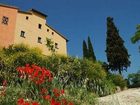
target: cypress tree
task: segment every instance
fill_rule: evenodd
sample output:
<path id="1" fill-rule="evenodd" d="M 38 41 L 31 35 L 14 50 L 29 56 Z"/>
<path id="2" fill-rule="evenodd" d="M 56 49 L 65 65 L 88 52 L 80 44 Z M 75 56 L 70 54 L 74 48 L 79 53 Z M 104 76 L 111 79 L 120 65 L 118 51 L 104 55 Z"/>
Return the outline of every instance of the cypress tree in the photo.
<path id="1" fill-rule="evenodd" d="M 116 27 L 114 23 L 113 22 L 113 18 L 109 17 L 107 19 L 107 31 L 106 35 L 107 33 L 106 44 L 106 50 L 107 60 L 109 64 L 109 68 L 113 71 L 119 71 L 120 75 L 123 70 L 127 70 L 128 66 L 130 66 L 130 64 L 129 57 L 130 57 L 126 48 L 125 48 L 123 39 L 120 37 L 119 32 Z"/>
<path id="2" fill-rule="evenodd" d="M 88 38 L 88 59 L 93 60 L 91 61 L 96 61 L 96 59 L 93 48 L 89 35 Z"/>
<path id="3" fill-rule="evenodd" d="M 83 58 L 88 58 L 88 50 L 87 45 L 84 39 L 83 42 Z"/>

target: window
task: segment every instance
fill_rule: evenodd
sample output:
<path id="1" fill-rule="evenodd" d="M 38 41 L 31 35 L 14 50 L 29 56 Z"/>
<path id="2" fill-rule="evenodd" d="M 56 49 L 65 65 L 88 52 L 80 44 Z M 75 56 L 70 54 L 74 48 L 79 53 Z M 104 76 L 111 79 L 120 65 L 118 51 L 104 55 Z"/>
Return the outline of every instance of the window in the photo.
<path id="1" fill-rule="evenodd" d="M 26 16 L 26 20 L 30 19 L 28 18 L 30 17 Z"/>
<path id="2" fill-rule="evenodd" d="M 52 35 L 54 35 L 54 32 L 52 32 Z"/>
<path id="3" fill-rule="evenodd" d="M 20 36 L 24 38 L 25 38 L 25 31 L 21 31 L 21 32 Z"/>
<path id="4" fill-rule="evenodd" d="M 38 43 L 42 44 L 41 39 L 41 37 L 38 37 Z"/>
<path id="5" fill-rule="evenodd" d="M 55 43 L 55 48 L 58 49 L 58 43 Z"/>
<path id="6" fill-rule="evenodd" d="M 49 32 L 49 29 L 47 29 L 47 32 Z"/>
<path id="7" fill-rule="evenodd" d="M 8 25 L 9 18 L 5 16 L 3 16 L 2 20 L 2 24 Z"/>
<path id="8" fill-rule="evenodd" d="M 42 25 L 40 24 L 38 24 L 38 28 L 41 29 Z"/>

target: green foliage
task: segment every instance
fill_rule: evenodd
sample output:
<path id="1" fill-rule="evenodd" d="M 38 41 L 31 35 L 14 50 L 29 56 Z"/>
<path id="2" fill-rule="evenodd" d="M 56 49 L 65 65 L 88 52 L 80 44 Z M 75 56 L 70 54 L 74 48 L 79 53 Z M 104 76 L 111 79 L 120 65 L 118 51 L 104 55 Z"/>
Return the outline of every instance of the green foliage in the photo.
<path id="1" fill-rule="evenodd" d="M 41 55 L 41 50 L 40 50 L 37 48 L 29 48 L 28 46 L 21 44 L 19 45 L 14 45 L 10 46 L 7 48 L 5 48 L 0 51 L 0 55 L 1 61 L 3 64 L 2 64 L 3 66 L 0 71 L 0 77 L 2 81 L 3 79 L 1 78 L 7 79 L 7 80 L 11 81 L 16 78 L 13 77 L 17 74 L 15 74 L 16 72 L 16 67 L 21 66 L 22 66 L 28 63 L 31 64 L 37 64 L 42 66 L 43 62 L 43 55 Z"/>
<path id="2" fill-rule="evenodd" d="M 96 95 L 102 96 L 110 94 L 114 92 L 115 90 L 115 86 L 110 80 L 108 81 L 106 77 L 106 73 L 104 69 L 103 69 L 101 64 L 97 62 L 95 62 L 93 63 L 92 61 L 85 59 L 84 60 L 75 58 L 67 57 L 68 58 L 60 57 L 59 56 L 59 60 L 56 60 L 60 62 L 53 62 L 54 66 L 55 65 L 57 64 L 58 66 L 54 68 L 58 68 L 55 70 L 58 70 L 58 74 L 57 74 L 59 79 L 60 79 L 62 87 L 65 88 L 69 87 L 70 85 L 71 89 L 73 87 L 77 88 L 78 87 L 85 87 L 88 91 L 98 94 Z"/>
<path id="3" fill-rule="evenodd" d="M 7 48 L 3 48 L 4 53 L 9 56 L 11 54 L 17 53 L 20 52 L 25 52 L 29 51 L 29 47 L 28 46 L 23 44 L 18 44 L 20 45 L 11 45 Z"/>
<path id="4" fill-rule="evenodd" d="M 58 55 L 46 56 L 42 55 L 40 50 L 36 48 L 32 48 L 22 46 L 21 48 L 20 48 L 20 44 L 19 47 L 12 46 L 12 48 L 10 48 L 4 49 L 0 51 L 0 56 L 1 60 L 4 64 L 0 72 L 0 76 L 1 80 L 5 79 L 9 81 L 9 85 L 10 84 L 14 81 L 15 82 L 19 80 L 16 77 L 15 79 L 16 72 L 16 68 L 19 66 L 23 66 L 26 64 L 35 64 L 39 66 L 44 67 L 51 70 L 53 73 L 56 79 L 53 79 L 56 81 L 55 85 L 60 85 L 60 87 L 65 89 L 70 88 L 78 88 L 83 87 L 89 92 L 93 93 L 97 95 L 102 96 L 110 94 L 114 92 L 115 86 L 110 80 L 107 80 L 107 76 L 106 72 L 103 68 L 100 62 L 95 62 L 85 59 L 78 59 L 78 58 L 62 56 Z M 20 50 L 16 50 L 18 49 L 22 49 Z"/>
<path id="5" fill-rule="evenodd" d="M 16 105 L 16 101 L 19 94 L 20 88 L 18 88 L 14 87 L 14 88 L 11 86 L 6 89 L 6 93 L 4 93 L 8 95 L 5 97 L 6 96 L 1 96 L 0 101 L 0 105 Z"/>
<path id="6" fill-rule="evenodd" d="M 130 84 L 129 88 L 130 87 L 140 87 L 140 69 L 137 73 L 133 73 L 128 75 L 128 80 Z"/>
<path id="7" fill-rule="evenodd" d="M 107 31 L 106 46 L 106 50 L 107 60 L 109 64 L 109 68 L 113 71 L 118 71 L 121 75 L 121 73 L 123 70 L 127 70 L 127 67 L 130 66 L 129 54 L 128 53 L 127 49 L 125 48 L 123 39 L 121 38 L 119 34 L 119 30 L 116 27 L 113 21 L 113 18 L 109 17 L 107 19 Z"/>
<path id="8" fill-rule="evenodd" d="M 90 60 L 95 61 L 96 61 L 96 59 L 93 48 L 90 38 L 89 36 L 88 38 L 88 48 L 89 52 L 88 50 L 89 58 Z"/>
<path id="9" fill-rule="evenodd" d="M 83 42 L 83 58 L 88 58 L 88 50 L 85 39 Z"/>
<path id="10" fill-rule="evenodd" d="M 83 58 L 84 58 L 88 59 L 92 61 L 96 61 L 96 59 L 93 48 L 90 38 L 89 36 L 88 39 L 88 47 L 85 40 L 83 42 Z"/>
<path id="11" fill-rule="evenodd" d="M 53 53 L 55 52 L 55 48 L 54 43 L 51 39 L 47 38 L 46 39 L 46 46 L 49 48 L 47 49 Z"/>
<path id="12" fill-rule="evenodd" d="M 67 94 L 69 99 L 74 100 L 75 100 L 76 105 L 95 105 L 97 101 L 96 98 L 97 96 L 92 92 L 87 91 L 84 87 L 78 87 L 74 88 L 69 88 L 65 89 L 68 90 Z"/>
<path id="13" fill-rule="evenodd" d="M 134 43 L 138 42 L 140 39 L 140 25 L 137 25 L 136 29 L 138 30 L 136 31 L 134 36 L 131 38 L 131 42 Z"/>
<path id="14" fill-rule="evenodd" d="M 134 36 L 132 37 L 131 38 L 131 42 L 134 44 L 140 40 L 140 25 L 137 25 L 136 29 L 138 30 L 136 31 Z M 139 47 L 139 52 L 140 50 L 140 45 Z"/>
<path id="15" fill-rule="evenodd" d="M 115 74 L 108 74 L 108 79 L 111 80 L 112 80 L 112 82 L 116 85 L 114 86 L 118 86 L 123 90 L 126 86 L 127 88 L 127 81 L 121 76 L 123 75 Z"/>

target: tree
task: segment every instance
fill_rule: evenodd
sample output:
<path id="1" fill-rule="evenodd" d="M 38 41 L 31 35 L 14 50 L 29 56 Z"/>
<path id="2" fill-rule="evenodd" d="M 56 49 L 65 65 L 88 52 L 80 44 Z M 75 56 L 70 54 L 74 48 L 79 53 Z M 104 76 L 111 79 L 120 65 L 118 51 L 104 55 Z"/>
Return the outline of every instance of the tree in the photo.
<path id="1" fill-rule="evenodd" d="M 138 30 L 136 31 L 134 36 L 131 38 L 131 42 L 134 44 L 140 40 L 140 25 L 137 25 L 136 29 Z M 139 52 L 140 50 L 140 45 L 139 47 Z"/>
<path id="2" fill-rule="evenodd" d="M 89 36 L 88 38 L 88 55 L 90 60 L 96 61 L 96 59 L 93 48 L 90 38 Z"/>
<path id="3" fill-rule="evenodd" d="M 85 40 L 83 40 L 83 58 L 88 58 L 88 50 L 87 45 Z"/>
<path id="4" fill-rule="evenodd" d="M 90 38 L 89 36 L 88 39 L 88 47 L 85 40 L 83 40 L 83 58 L 86 58 L 92 61 L 96 61 L 96 59 L 93 48 Z"/>
<path id="5" fill-rule="evenodd" d="M 109 64 L 109 68 L 113 71 L 119 71 L 120 75 L 123 70 L 127 70 L 128 66 L 130 66 L 131 61 L 130 63 L 129 59 L 130 55 L 128 53 L 127 49 L 125 48 L 123 39 L 121 38 L 119 34 L 119 30 L 118 30 L 113 22 L 113 18 L 109 17 L 107 19 L 107 31 L 106 35 L 107 33 L 106 44 L 106 50 L 107 60 Z"/>
<path id="6" fill-rule="evenodd" d="M 46 38 L 46 45 L 48 48 L 48 50 L 52 52 L 53 55 L 55 52 L 54 42 L 50 39 L 48 38 Z"/>
<path id="7" fill-rule="evenodd" d="M 134 43 L 138 42 L 140 39 L 140 25 L 139 25 L 135 28 L 138 30 L 134 33 L 136 34 L 131 38 L 131 42 Z"/>

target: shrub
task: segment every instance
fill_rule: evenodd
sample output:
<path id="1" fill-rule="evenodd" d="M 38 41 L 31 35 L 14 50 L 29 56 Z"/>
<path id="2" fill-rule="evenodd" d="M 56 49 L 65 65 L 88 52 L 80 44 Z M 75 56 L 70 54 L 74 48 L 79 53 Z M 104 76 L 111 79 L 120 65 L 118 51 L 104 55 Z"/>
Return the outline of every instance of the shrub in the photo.
<path id="1" fill-rule="evenodd" d="M 1 61 L 2 61 L 4 66 L 0 69 L 0 77 L 1 81 L 4 79 L 9 80 L 9 82 L 14 81 L 16 81 L 16 78 L 13 77 L 15 77 L 16 69 L 18 66 L 22 66 L 26 64 L 26 63 L 30 64 L 35 63 L 33 64 L 37 64 L 41 66 L 42 66 L 42 65 L 44 61 L 45 60 L 41 60 L 43 59 L 43 55 L 42 55 L 40 50 L 37 48 L 30 48 L 26 45 L 21 44 L 19 45 L 12 45 L 7 48 L 4 48 L 0 50 L 0 55 Z"/>
<path id="2" fill-rule="evenodd" d="M 1 80 L 5 79 L 12 83 L 13 80 L 14 82 L 18 81 L 16 77 L 15 79 L 16 72 L 16 68 L 19 66 L 23 66 L 26 64 L 35 64 L 39 66 L 47 68 L 51 70 L 55 76 L 55 78 L 54 80 L 56 81 L 55 85 L 59 86 L 62 88 L 77 88 L 84 87 L 86 88 L 88 92 L 92 92 L 98 94 L 96 95 L 102 96 L 110 94 L 114 92 L 114 89 L 115 87 L 110 78 L 108 81 L 107 74 L 100 63 L 101 62 L 93 62 L 86 59 L 78 59 L 78 58 L 62 56 L 58 55 L 46 56 L 42 55 L 40 50 L 36 48 L 30 48 L 23 45 L 15 45 L 17 46 L 12 46 L 8 48 L 4 49 L 0 51 L 0 56 L 5 65 L 0 72 L 0 77 L 3 79 Z"/>
<path id="3" fill-rule="evenodd" d="M 119 74 L 109 74 L 108 77 L 108 79 L 112 80 L 112 81 L 115 85 L 120 87 L 122 90 L 126 87 L 127 87 L 127 81 Z"/>
<path id="4" fill-rule="evenodd" d="M 75 104 L 78 105 L 95 105 L 97 101 L 96 99 L 97 95 L 95 93 L 87 91 L 86 88 L 82 87 L 78 87 L 72 88 L 74 87 L 70 87 L 65 89 L 68 90 L 67 95 L 69 99 L 74 100 Z"/>
<path id="5" fill-rule="evenodd" d="M 15 54 L 16 53 L 21 52 L 25 52 L 29 51 L 29 47 L 27 45 L 21 44 L 17 44 L 19 45 L 11 45 L 7 48 L 3 48 L 3 52 L 7 55 Z"/>
<path id="6" fill-rule="evenodd" d="M 130 84 L 129 83 L 129 87 L 136 88 L 136 87 L 140 87 L 140 69 L 137 73 L 133 73 L 128 75 L 128 80 Z"/>

